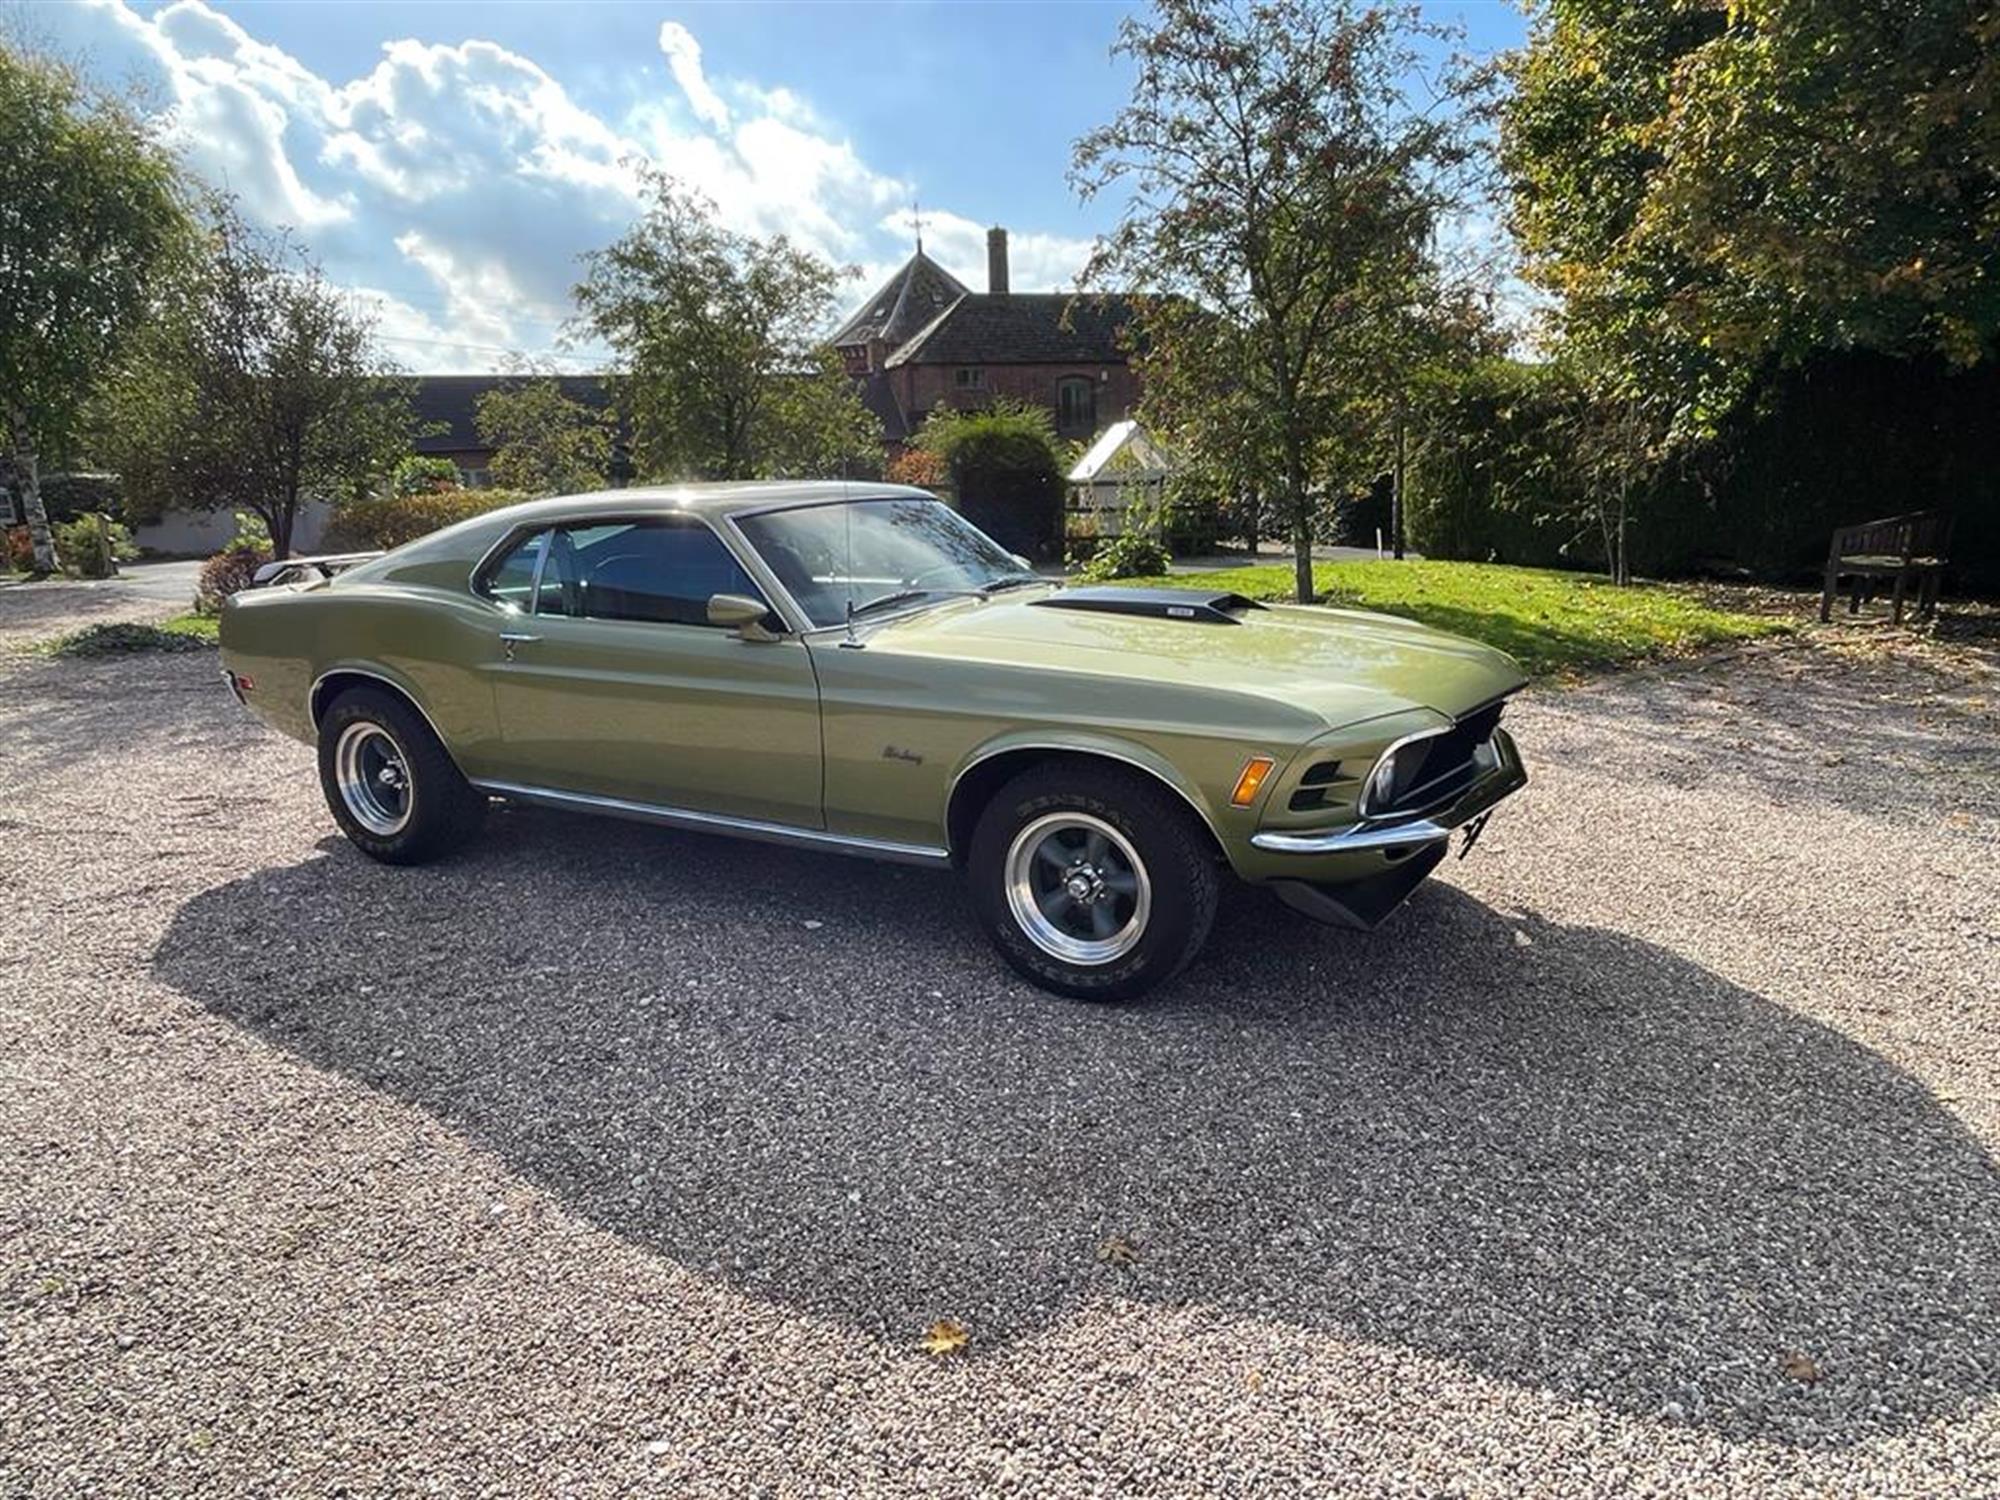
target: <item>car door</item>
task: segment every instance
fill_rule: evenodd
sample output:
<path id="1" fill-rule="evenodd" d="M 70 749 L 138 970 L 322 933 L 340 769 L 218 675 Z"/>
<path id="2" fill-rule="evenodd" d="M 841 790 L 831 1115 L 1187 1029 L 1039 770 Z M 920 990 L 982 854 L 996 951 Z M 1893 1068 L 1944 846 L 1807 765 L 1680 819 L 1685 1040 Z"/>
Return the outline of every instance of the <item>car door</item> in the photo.
<path id="1" fill-rule="evenodd" d="M 819 705 L 813 666 L 804 644 L 792 637 L 757 642 L 706 622 L 707 600 L 716 593 L 763 596 L 712 528 L 695 516 L 651 516 L 573 523 L 523 538 L 488 571 L 487 591 L 501 603 L 493 679 L 507 781 L 526 786 L 810 828 L 822 827 Z"/>

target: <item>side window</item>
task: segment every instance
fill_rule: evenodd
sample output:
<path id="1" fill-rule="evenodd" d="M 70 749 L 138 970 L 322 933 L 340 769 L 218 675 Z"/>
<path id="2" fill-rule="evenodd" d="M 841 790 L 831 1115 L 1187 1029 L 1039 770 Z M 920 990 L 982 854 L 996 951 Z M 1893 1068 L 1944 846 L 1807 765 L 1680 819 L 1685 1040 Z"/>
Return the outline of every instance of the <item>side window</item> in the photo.
<path id="1" fill-rule="evenodd" d="M 576 583 L 574 612 L 593 618 L 707 626 L 707 602 L 714 594 L 729 593 L 762 599 L 762 593 L 720 539 L 702 522 L 670 519 L 646 520 L 567 529 L 567 549 L 559 537 L 555 557 L 568 552 Z"/>
<path id="2" fill-rule="evenodd" d="M 549 533 L 545 531 L 532 534 L 520 540 L 496 563 L 488 566 L 482 578 L 480 591 L 524 614 L 533 612 L 532 590 L 538 567 Z"/>

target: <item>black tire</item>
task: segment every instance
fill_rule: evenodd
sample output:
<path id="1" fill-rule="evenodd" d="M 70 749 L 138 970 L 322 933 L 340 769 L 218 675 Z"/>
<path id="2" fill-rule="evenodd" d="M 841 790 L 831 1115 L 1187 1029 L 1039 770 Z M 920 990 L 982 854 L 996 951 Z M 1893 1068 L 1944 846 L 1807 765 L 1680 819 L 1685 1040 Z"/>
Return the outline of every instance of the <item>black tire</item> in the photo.
<path id="1" fill-rule="evenodd" d="M 1175 976 L 1195 957 L 1211 929 L 1219 895 L 1220 871 L 1215 846 L 1193 812 L 1175 793 L 1139 773 L 1101 762 L 1062 759 L 1033 767 L 1004 784 L 981 813 L 969 849 L 965 868 L 976 910 L 999 952 L 1013 968 L 1039 986 L 1069 997 L 1110 1002 L 1135 999 Z M 1089 837 L 1086 821 L 1114 830 L 1126 847 L 1099 845 L 1122 879 L 1127 852 L 1138 859 L 1137 885 L 1147 891 L 1146 905 L 1112 906 L 1116 934 L 1096 941 L 1087 933 L 1079 941 L 1125 948 L 1109 957 L 1083 963 L 1051 951 L 1023 919 L 1009 893 L 1017 874 L 1035 866 L 1036 850 L 1075 836 Z M 1027 878 L 1061 886 L 1061 842 L 1046 874 Z M 1066 935 L 1037 898 L 1048 940 L 1061 942 Z M 1084 917 L 1054 888 L 1043 893 L 1068 917 Z M 1106 899 L 1101 884 L 1091 906 Z M 1075 823 L 1057 816 L 1079 815 Z"/>
<path id="2" fill-rule="evenodd" d="M 384 689 L 360 687 L 343 692 L 325 711 L 319 726 L 318 763 L 323 793 L 334 818 L 349 841 L 370 857 L 388 864 L 409 865 L 434 860 L 458 848 L 479 830 L 489 799 L 469 785 L 421 714 L 399 695 Z M 402 815 L 391 827 L 392 795 L 387 790 L 361 797 L 361 813 L 342 791 L 341 756 L 364 756 L 372 751 L 378 766 L 394 762 L 401 767 Z"/>

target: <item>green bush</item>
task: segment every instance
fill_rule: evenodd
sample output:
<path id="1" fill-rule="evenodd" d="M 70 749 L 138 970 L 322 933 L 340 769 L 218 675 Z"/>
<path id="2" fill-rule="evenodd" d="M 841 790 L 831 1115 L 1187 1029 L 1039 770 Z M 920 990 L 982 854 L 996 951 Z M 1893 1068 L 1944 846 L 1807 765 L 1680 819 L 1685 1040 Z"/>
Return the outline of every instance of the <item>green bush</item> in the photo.
<path id="1" fill-rule="evenodd" d="M 52 522 L 82 519 L 99 512 L 115 516 L 123 514 L 120 477 L 115 474 L 96 472 L 58 472 L 42 474 L 39 489 L 45 512 Z"/>
<path id="2" fill-rule="evenodd" d="M 391 487 L 396 496 L 407 497 L 458 489 L 461 483 L 457 467 L 448 459 L 434 456 L 410 455 L 399 462 L 392 472 Z"/>
<path id="3" fill-rule="evenodd" d="M 941 457 L 951 477 L 961 513 L 1012 552 L 1046 559 L 1059 554 L 1063 532 L 1063 483 L 1060 450 L 1048 412 L 1002 400 L 983 410 L 956 411 L 941 407 L 934 411 L 917 436 L 918 446 Z"/>
<path id="4" fill-rule="evenodd" d="M 330 551 L 388 550 L 455 523 L 529 498 L 517 490 L 461 488 L 406 495 L 395 495 L 345 504 L 337 508 L 323 544 Z"/>
<path id="5" fill-rule="evenodd" d="M 207 649 L 210 643 L 200 636 L 184 631 L 163 629 L 151 625 L 131 623 L 108 623 L 91 625 L 58 640 L 50 649 L 52 654 L 66 658 L 94 658 L 123 655 L 144 651 L 189 652 Z"/>
<path id="6" fill-rule="evenodd" d="M 1406 542 L 1429 558 L 1544 567 L 1598 566 L 1602 561 L 1594 532 L 1581 532 L 1575 522 L 1577 469 L 1569 453 L 1567 424 L 1573 410 L 1574 392 L 1553 367 L 1496 359 L 1472 367 L 1450 388 L 1436 394 L 1423 414 L 1421 439 L 1412 445 L 1405 516 Z"/>
<path id="7" fill-rule="evenodd" d="M 132 560 L 138 556 L 138 549 L 133 545 L 129 531 L 123 526 L 95 515 L 85 515 L 55 525 L 52 529 L 58 558 L 64 570 L 76 578 L 101 579 L 113 576 L 116 562 Z"/>
<path id="8" fill-rule="evenodd" d="M 1167 548 L 1157 537 L 1143 531 L 1129 531 L 1124 534 L 1098 543 L 1088 559 L 1077 570 L 1077 576 L 1086 582 L 1102 582 L 1119 578 L 1156 576 L 1167 572 L 1172 558 Z"/>

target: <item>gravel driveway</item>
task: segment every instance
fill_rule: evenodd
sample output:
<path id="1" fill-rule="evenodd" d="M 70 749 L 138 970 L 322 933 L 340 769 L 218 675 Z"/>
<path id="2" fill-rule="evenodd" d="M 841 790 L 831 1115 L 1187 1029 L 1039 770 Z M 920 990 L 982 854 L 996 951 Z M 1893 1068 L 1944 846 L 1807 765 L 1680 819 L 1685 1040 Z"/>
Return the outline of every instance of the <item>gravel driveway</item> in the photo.
<path id="1" fill-rule="evenodd" d="M 0 664 L 0 1494 L 659 1491 L 676 1494 L 1968 1494 L 2000 1493 L 2000 679 L 1992 656 L 1817 644 L 1530 694 L 1511 717 L 1536 778 L 1481 842 L 1378 934 L 1334 934 L 1237 890 L 1202 961 L 1150 1004 L 1109 1011 L 1056 1000 L 1015 982 L 989 954 L 948 877 L 599 822 L 504 811 L 469 857 L 416 872 L 374 867 L 331 835 L 306 750 L 258 729 L 215 686 L 208 656 Z M 915 1341 L 944 1316 L 971 1326 L 967 1354 L 935 1360 Z"/>

